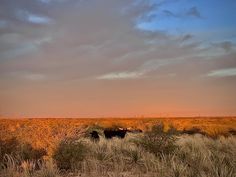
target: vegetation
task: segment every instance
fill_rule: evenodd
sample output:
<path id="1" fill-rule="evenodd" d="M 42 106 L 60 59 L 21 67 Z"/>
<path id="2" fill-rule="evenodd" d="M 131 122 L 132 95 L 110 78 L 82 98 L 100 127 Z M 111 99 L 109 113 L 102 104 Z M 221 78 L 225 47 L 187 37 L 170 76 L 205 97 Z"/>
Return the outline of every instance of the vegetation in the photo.
<path id="1" fill-rule="evenodd" d="M 19 160 L 32 160 L 36 161 L 42 159 L 43 156 L 47 155 L 47 153 L 45 149 L 34 149 L 30 144 L 23 142 L 20 143 L 14 136 L 13 138 L 4 140 L 0 140 L 0 164 L 3 164 L 4 162 L 5 154 L 11 155 L 13 157 Z"/>
<path id="2" fill-rule="evenodd" d="M 67 140 L 69 141 L 62 141 L 59 145 L 57 149 L 55 151 L 53 155 L 53 157 L 56 161 L 57 162 L 57 166 L 61 169 L 65 169 L 66 170 L 76 168 L 76 167 L 79 163 L 80 162 L 84 160 L 85 156 L 88 151 L 88 147 L 81 141 L 71 140 Z"/>
<path id="3" fill-rule="evenodd" d="M 0 164 L 0 177 L 75 177 L 79 176 L 104 177 L 189 177 L 235 177 L 236 171 L 236 139 L 235 135 L 219 136 L 212 137 L 201 133 L 197 128 L 189 129 L 190 133 L 177 130 L 172 126 L 167 127 L 163 124 L 157 124 L 143 133 L 128 133 L 124 139 L 114 138 L 110 140 L 105 139 L 104 136 L 100 136 L 100 141 L 95 142 L 86 136 L 74 136 L 64 136 L 59 138 L 53 149 L 52 154 L 48 153 L 41 153 L 43 149 L 38 149 L 17 138 L 2 139 L 0 142 L 0 155 L 1 159 Z M 76 131 L 88 133 L 92 128 L 87 128 L 83 131 L 76 128 Z M 99 131 L 102 128 L 98 127 Z"/>
<path id="4" fill-rule="evenodd" d="M 177 148 L 176 142 L 178 133 L 178 131 L 172 127 L 170 128 L 166 131 L 164 131 L 164 126 L 162 123 L 153 126 L 150 131 L 145 132 L 144 136 L 136 141 L 138 145 L 139 145 L 149 152 L 150 152 L 156 155 L 156 156 L 160 156 L 163 154 L 167 154 L 175 153 L 175 151 Z"/>

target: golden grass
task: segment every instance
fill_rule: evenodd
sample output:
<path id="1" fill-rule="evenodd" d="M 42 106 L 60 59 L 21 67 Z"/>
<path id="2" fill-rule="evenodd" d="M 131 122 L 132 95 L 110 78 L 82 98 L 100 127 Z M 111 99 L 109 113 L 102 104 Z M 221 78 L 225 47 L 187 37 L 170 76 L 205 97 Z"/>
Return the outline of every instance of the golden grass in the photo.
<path id="1" fill-rule="evenodd" d="M 33 168 L 33 162 L 23 162 L 18 167 L 11 157 L 8 157 L 8 165 L 0 172 L 0 176 L 5 177 L 68 177 L 74 177 L 79 176 L 88 177 L 199 177 L 234 177 L 236 173 L 236 137 L 221 137 L 218 139 L 213 139 L 200 135 L 191 136 L 187 135 L 181 136 L 175 144 L 180 148 L 174 153 L 170 155 L 155 156 L 154 154 L 150 153 L 133 143 L 133 139 L 139 139 L 142 134 L 136 135 L 130 134 L 124 139 L 119 139 L 115 138 L 111 140 L 107 140 L 103 138 L 97 143 L 91 141 L 85 138 L 80 138 L 79 141 L 81 141 L 88 147 L 89 151 L 83 161 L 77 162 L 81 164 L 77 166 L 71 171 L 63 172 L 64 171 L 59 171 L 52 160 L 44 161 L 38 170 Z"/>
<path id="2" fill-rule="evenodd" d="M 53 151 L 55 147 L 62 139 L 70 137 L 78 137 L 83 135 L 86 130 L 88 126 L 95 126 L 110 127 L 116 125 L 116 126 L 129 127 L 136 128 L 144 130 L 158 123 L 163 122 L 166 130 L 170 126 L 168 125 L 172 125 L 179 130 L 188 129 L 195 127 L 200 128 L 201 130 L 210 134 L 223 134 L 227 133 L 231 129 L 235 130 L 236 124 L 236 117 L 213 117 L 209 118 L 205 117 L 195 117 L 193 118 L 108 118 L 98 118 L 90 119 L 86 118 L 74 119 L 66 119 L 68 118 L 60 119 L 5 119 L 0 119 L 0 140 L 9 139 L 15 137 L 20 141 L 24 142 L 29 143 L 35 148 L 46 148 L 50 156 Z"/>

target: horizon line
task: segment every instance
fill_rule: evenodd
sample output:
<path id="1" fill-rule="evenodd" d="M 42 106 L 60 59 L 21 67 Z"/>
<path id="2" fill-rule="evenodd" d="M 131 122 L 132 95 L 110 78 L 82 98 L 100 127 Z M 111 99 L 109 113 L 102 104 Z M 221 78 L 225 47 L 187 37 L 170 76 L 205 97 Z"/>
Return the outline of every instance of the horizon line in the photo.
<path id="1" fill-rule="evenodd" d="M 218 116 L 220 115 L 214 116 L 209 116 L 206 115 L 202 116 L 128 116 L 126 117 L 122 116 L 116 117 L 118 116 L 113 117 L 115 116 L 95 117 L 0 117 L 0 119 L 158 119 L 179 118 L 236 118 L 236 115 L 228 115 Z"/>

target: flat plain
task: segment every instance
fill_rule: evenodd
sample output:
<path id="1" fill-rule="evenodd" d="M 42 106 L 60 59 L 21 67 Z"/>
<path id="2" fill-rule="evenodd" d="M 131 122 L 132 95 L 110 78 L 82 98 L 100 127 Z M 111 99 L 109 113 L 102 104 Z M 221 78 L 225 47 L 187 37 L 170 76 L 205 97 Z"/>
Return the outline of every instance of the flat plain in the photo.
<path id="1" fill-rule="evenodd" d="M 187 117 L 183 118 L 179 117 L 167 118 L 150 118 L 145 118 L 32 118 L 10 119 L 0 119 L 0 139 L 7 139 L 15 137 L 21 141 L 29 143 L 36 148 L 46 148 L 50 151 L 54 147 L 55 143 L 64 138 L 78 136 L 82 135 L 85 130 L 89 127 L 94 127 L 98 126 L 106 128 L 113 127 L 120 127 L 127 128 L 140 129 L 144 131 L 149 128 L 162 122 L 166 130 L 170 125 L 174 126 L 177 130 L 181 130 L 194 128 L 198 128 L 207 133 L 211 135 L 220 134 L 227 134 L 228 131 L 236 131 L 236 117 Z"/>
<path id="2" fill-rule="evenodd" d="M 61 119 L 52 118 L 42 119 L 0 119 L 0 177 L 76 177 L 81 176 L 88 177 L 235 177 L 236 171 L 236 117 L 195 117 L 193 118 L 102 118 L 90 119 L 86 118 L 74 119 L 69 119 L 65 118 Z M 142 130 L 142 132 L 128 132 L 124 139 L 116 138 L 108 139 L 104 138 L 103 129 L 113 127 L 114 129 L 119 127 L 126 128 L 133 130 Z M 91 138 L 89 133 L 94 130 L 98 132 L 100 137 L 100 141 L 95 141 Z"/>

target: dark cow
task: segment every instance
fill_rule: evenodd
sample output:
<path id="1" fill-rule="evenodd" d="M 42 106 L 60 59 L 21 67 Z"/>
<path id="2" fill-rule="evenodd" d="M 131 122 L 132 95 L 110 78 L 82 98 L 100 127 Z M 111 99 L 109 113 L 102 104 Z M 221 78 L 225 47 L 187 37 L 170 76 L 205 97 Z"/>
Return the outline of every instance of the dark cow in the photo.
<path id="1" fill-rule="evenodd" d="M 124 138 L 127 132 L 127 129 L 117 128 L 119 129 L 106 129 L 104 130 L 104 134 L 106 139 L 110 139 L 114 137 L 123 138 Z"/>
<path id="2" fill-rule="evenodd" d="M 90 138 L 94 141 L 96 142 L 99 141 L 100 137 L 99 139 L 99 135 L 97 131 L 92 131 L 90 134 Z"/>

